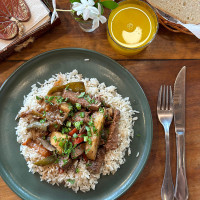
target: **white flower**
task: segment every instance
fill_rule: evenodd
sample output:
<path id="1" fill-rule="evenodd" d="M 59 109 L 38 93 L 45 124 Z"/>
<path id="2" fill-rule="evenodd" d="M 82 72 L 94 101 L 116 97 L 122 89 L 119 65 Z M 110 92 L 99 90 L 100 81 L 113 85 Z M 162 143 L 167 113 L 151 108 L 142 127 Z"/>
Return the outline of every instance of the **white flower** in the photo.
<path id="1" fill-rule="evenodd" d="M 94 13 L 91 14 L 91 19 L 93 19 L 93 26 L 92 27 L 94 30 L 99 27 L 99 20 L 102 24 L 105 23 L 107 21 L 106 17 L 102 16 L 101 13 L 101 6 L 99 2 L 98 5 L 98 14 Z"/>
<path id="2" fill-rule="evenodd" d="M 75 2 L 73 4 L 72 8 L 75 12 L 76 11 L 78 16 L 82 14 L 84 20 L 88 20 L 90 18 L 91 14 L 96 14 L 94 13 L 98 14 L 99 11 L 98 10 L 94 5 L 95 5 L 95 2 L 92 0 L 81 0 L 81 3 Z"/>

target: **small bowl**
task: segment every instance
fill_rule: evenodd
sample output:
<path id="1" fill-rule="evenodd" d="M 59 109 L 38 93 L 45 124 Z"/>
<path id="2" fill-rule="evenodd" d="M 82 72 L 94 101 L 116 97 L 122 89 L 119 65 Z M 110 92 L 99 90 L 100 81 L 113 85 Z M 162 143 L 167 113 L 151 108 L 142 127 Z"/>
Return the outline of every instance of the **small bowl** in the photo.
<path id="1" fill-rule="evenodd" d="M 109 16 L 107 24 L 107 37 L 110 44 L 113 48 L 121 54 L 126 55 L 134 55 L 138 53 L 144 49 L 152 42 L 156 35 L 159 27 L 158 18 L 156 12 L 152 6 L 151 6 L 147 3 L 143 1 L 137 0 L 125 0 L 127 1 L 123 1 L 119 2 L 119 6 L 116 9 L 112 10 Z M 125 30 L 122 31 L 118 34 L 122 34 L 122 36 L 121 43 L 115 36 L 113 32 L 112 24 L 114 19 L 118 20 L 118 22 L 121 20 L 120 17 L 116 18 L 118 14 L 128 8 L 130 13 L 130 9 L 134 9 L 138 11 L 139 17 L 137 18 L 142 20 L 141 16 L 144 15 L 143 16 L 147 17 L 149 24 L 149 29 L 147 37 L 140 41 L 143 32 L 145 32 L 145 29 L 142 29 L 131 22 L 130 21 L 130 15 L 127 14 L 125 18 L 127 21 L 126 29 L 133 32 L 128 32 Z M 128 43 L 124 40 L 124 36 L 126 33 L 128 42 L 136 42 L 134 43 Z M 120 27 L 114 30 L 120 30 Z M 124 19 L 121 22 L 124 24 Z M 122 41 L 123 39 L 125 42 L 124 44 Z"/>

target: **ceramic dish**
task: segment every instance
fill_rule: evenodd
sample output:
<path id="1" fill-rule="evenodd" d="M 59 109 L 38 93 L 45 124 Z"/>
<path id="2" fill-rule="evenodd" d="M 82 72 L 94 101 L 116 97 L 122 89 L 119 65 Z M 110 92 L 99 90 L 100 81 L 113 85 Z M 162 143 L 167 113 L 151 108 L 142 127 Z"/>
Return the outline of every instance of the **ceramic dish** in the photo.
<path id="1" fill-rule="evenodd" d="M 145 95 L 142 89 L 134 77 L 124 68 L 116 62 L 109 58 L 103 55 L 93 51 L 82 49 L 58 49 L 40 55 L 30 60 L 24 64 L 16 71 L 8 79 L 2 86 L 0 90 L 0 125 L 0 173 L 3 179 L 13 191 L 23 199 L 36 200 L 40 199 L 47 200 L 63 200 L 64 198 L 76 200 L 85 199 L 89 200 L 93 199 L 112 200 L 117 198 L 125 192 L 135 181 L 141 172 L 147 160 L 151 147 L 153 132 L 151 111 Z M 15 128 L 17 125 L 15 118 L 23 103 L 23 97 L 31 91 L 31 86 L 37 82 L 43 82 L 48 79 L 54 74 L 61 72 L 63 73 L 72 71 L 73 69 L 77 69 L 85 77 L 91 78 L 94 77 L 108 86 L 113 85 L 118 88 L 118 92 L 124 97 L 130 97 L 131 104 L 134 109 L 140 111 L 139 118 L 134 127 L 135 132 L 140 134 L 140 137 L 135 136 L 130 146 L 132 152 L 130 156 L 126 156 L 126 161 L 114 175 L 104 176 L 100 178 L 95 190 L 86 193 L 80 192 L 76 193 L 69 189 L 63 187 L 53 186 L 45 182 L 41 182 L 38 174 L 33 174 L 29 172 L 24 158 L 20 153 L 19 145 L 16 140 Z"/>

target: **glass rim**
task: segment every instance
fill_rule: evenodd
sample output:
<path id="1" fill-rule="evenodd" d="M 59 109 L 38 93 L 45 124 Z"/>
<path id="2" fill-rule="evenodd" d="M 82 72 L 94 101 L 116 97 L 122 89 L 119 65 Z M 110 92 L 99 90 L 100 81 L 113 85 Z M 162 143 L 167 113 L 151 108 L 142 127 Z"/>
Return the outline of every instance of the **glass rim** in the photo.
<path id="1" fill-rule="evenodd" d="M 157 34 L 159 27 L 158 17 L 156 11 L 156 9 L 147 2 L 145 2 L 142 0 L 136 0 L 142 2 L 151 8 L 154 13 L 156 17 L 156 23 L 157 21 L 156 26 L 157 24 L 156 28 L 157 27 L 156 31 L 150 41 L 144 45 L 143 46 L 134 48 L 133 46 L 133 48 L 127 47 L 125 47 L 121 45 L 116 41 L 115 41 L 111 35 L 108 27 L 108 23 L 110 15 L 112 11 L 110 12 L 107 22 L 107 30 L 110 37 L 114 43 L 121 47 L 125 49 L 134 50 L 138 50 L 143 48 L 149 45 L 154 39 Z M 123 0 L 118 3 L 124 2 L 127 0 Z"/>

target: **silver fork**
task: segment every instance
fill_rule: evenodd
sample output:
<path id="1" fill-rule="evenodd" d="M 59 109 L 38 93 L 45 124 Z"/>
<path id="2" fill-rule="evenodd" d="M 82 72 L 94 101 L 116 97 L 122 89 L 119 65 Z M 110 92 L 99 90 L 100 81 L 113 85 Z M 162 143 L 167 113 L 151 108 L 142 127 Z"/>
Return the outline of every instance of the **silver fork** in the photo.
<path id="1" fill-rule="evenodd" d="M 171 173 L 170 160 L 170 155 L 169 136 L 169 128 L 171 124 L 173 117 L 173 104 L 172 91 L 171 86 L 169 87 L 162 87 L 161 85 L 159 92 L 157 106 L 157 112 L 158 118 L 161 123 L 163 126 L 165 131 L 166 151 L 166 152 L 165 173 L 162 185 L 161 192 L 161 196 L 162 200 L 173 200 L 174 198 L 174 187 Z"/>

